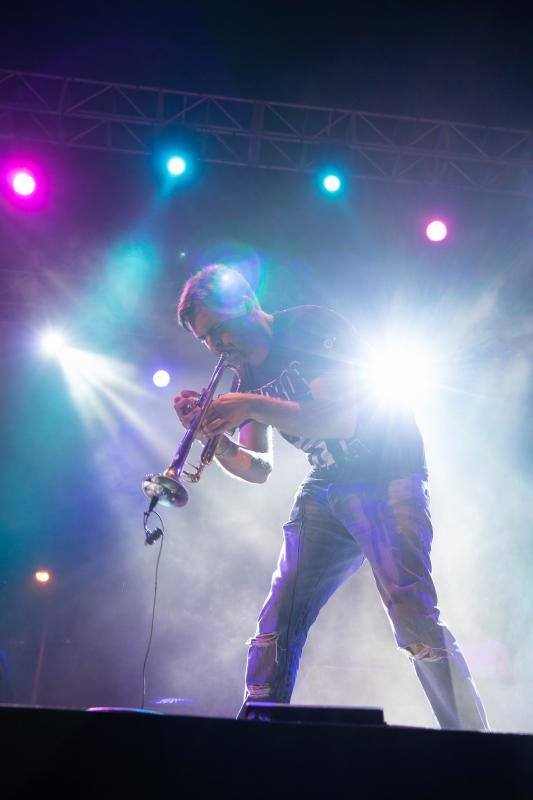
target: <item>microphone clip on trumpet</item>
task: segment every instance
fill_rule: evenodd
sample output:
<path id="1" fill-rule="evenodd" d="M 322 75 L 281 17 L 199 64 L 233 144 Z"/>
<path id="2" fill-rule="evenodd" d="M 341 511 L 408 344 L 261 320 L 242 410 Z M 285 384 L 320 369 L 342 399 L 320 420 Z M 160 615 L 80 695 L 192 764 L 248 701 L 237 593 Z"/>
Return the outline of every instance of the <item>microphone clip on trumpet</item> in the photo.
<path id="1" fill-rule="evenodd" d="M 158 502 L 167 507 L 183 507 L 188 502 L 189 494 L 180 479 L 183 475 L 192 483 L 198 482 L 203 471 L 213 460 L 220 435 L 210 438 L 204 446 L 200 458 L 200 462 L 193 472 L 187 472 L 184 468 L 197 433 L 213 400 L 216 389 L 224 373 L 228 369 L 234 372 L 235 376 L 231 391 L 238 391 L 240 384 L 240 375 L 236 366 L 228 363 L 228 354 L 222 352 L 208 385 L 196 403 L 198 412 L 185 433 L 170 464 L 161 474 L 149 474 L 144 477 L 141 484 L 142 491 L 150 500 L 149 508 L 145 515 L 145 530 L 147 517 L 153 512 Z"/>

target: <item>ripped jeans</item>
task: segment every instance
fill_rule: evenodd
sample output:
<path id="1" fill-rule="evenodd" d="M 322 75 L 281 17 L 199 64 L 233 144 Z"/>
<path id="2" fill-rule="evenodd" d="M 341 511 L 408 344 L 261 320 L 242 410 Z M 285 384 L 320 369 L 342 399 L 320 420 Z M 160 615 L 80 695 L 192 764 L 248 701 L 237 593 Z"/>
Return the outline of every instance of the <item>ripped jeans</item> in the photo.
<path id="1" fill-rule="evenodd" d="M 300 487 L 288 522 L 284 527 L 284 539 L 277 567 L 272 577 L 271 589 L 260 614 L 255 635 L 249 642 L 244 704 L 248 701 L 288 703 L 291 697 L 302 651 L 309 630 L 323 606 L 336 589 L 368 559 L 377 587 L 391 623 L 398 647 L 407 651 L 440 726 L 446 729 L 489 730 L 483 706 L 463 656 L 451 632 L 441 620 L 431 573 L 430 553 L 432 533 L 427 482 L 417 475 L 379 483 L 328 483 L 309 479 Z"/>

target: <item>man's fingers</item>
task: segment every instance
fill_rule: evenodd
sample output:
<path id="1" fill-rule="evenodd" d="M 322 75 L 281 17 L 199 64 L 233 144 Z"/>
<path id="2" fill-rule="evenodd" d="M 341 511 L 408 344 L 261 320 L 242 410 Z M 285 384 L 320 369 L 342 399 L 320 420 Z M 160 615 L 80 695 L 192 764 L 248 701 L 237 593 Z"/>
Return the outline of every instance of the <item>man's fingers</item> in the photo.
<path id="1" fill-rule="evenodd" d="M 191 405 L 191 398 L 187 398 L 178 396 L 179 397 L 174 398 L 174 407 L 177 408 L 185 407 Z"/>
<path id="2" fill-rule="evenodd" d="M 218 435 L 224 431 L 224 422 L 219 418 L 217 418 L 211 421 L 210 421 L 202 426 L 203 431 L 210 436 Z"/>
<path id="3" fill-rule="evenodd" d="M 174 406 L 180 403 L 183 404 L 188 402 L 190 403 L 193 398 L 196 399 L 200 397 L 198 393 L 191 390 L 184 390 L 174 398 Z"/>

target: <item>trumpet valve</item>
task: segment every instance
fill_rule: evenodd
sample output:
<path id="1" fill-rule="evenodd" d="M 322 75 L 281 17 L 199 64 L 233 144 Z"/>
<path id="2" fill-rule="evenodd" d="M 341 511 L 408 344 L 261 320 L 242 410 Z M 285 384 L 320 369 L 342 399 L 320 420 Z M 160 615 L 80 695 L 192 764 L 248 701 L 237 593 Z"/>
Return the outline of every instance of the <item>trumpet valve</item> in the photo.
<path id="1" fill-rule="evenodd" d="M 194 483 L 199 482 L 202 473 L 206 465 L 202 464 L 198 466 L 191 464 L 187 462 L 195 471 L 193 472 L 183 471 L 183 474 L 187 476 L 189 482 Z"/>

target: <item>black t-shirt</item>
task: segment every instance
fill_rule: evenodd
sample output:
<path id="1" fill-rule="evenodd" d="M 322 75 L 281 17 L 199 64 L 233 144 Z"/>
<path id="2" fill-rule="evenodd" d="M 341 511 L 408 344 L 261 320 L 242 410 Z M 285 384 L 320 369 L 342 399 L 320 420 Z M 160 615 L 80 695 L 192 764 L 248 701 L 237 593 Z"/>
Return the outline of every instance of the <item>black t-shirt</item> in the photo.
<path id="1" fill-rule="evenodd" d="M 315 467 L 314 475 L 328 475 L 340 471 L 351 480 L 376 480 L 416 474 L 427 476 L 423 442 L 411 410 L 401 406 L 377 408 L 367 395 L 362 379 L 362 356 L 359 350 L 356 332 L 346 320 L 335 312 L 325 308 L 307 305 L 284 310 L 274 315 L 271 348 L 265 361 L 258 365 L 244 364 L 241 369 L 242 380 L 240 391 L 265 395 L 301 403 L 312 400 L 309 384 L 318 376 L 328 376 L 335 388 L 354 409 L 354 417 L 357 421 L 355 433 L 350 439 L 328 439 L 281 434 L 288 442 L 307 453 L 309 462 Z"/>

